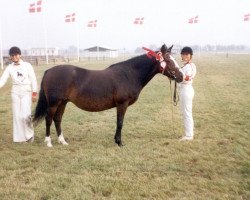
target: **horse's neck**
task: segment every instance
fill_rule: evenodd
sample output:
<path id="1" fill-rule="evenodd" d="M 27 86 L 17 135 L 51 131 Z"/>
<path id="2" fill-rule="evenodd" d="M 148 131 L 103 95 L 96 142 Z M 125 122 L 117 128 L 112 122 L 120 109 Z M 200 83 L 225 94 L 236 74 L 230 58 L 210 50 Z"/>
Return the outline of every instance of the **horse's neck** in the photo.
<path id="1" fill-rule="evenodd" d="M 158 69 L 155 65 L 157 61 L 150 60 L 149 61 L 145 54 L 144 56 L 137 57 L 121 63 L 118 63 L 119 66 L 115 65 L 114 65 L 107 69 L 109 69 L 118 71 L 118 73 L 121 73 L 127 77 L 131 84 L 134 84 L 139 87 L 140 91 L 158 72 L 159 74 L 159 67 Z"/>
<path id="2" fill-rule="evenodd" d="M 158 73 L 158 69 L 153 65 L 155 64 L 149 64 L 145 66 L 140 66 L 139 68 L 138 75 L 137 73 L 138 77 L 138 78 L 142 87 L 146 86 L 151 79 Z"/>

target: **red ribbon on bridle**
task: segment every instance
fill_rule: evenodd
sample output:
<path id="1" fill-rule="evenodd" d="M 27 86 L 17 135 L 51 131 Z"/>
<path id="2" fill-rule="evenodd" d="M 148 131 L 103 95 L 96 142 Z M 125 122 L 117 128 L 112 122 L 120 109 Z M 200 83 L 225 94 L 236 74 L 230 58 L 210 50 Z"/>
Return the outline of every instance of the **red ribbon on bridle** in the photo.
<path id="1" fill-rule="evenodd" d="M 161 73 L 164 73 L 164 70 L 166 66 L 166 63 L 162 55 L 162 52 L 155 53 L 155 52 L 145 47 L 141 47 L 145 50 L 148 51 L 147 54 L 148 57 L 150 58 L 155 57 L 157 61 L 158 60 L 160 63 L 161 69 Z"/>
<path id="2" fill-rule="evenodd" d="M 148 51 L 147 54 L 147 55 L 150 59 L 152 56 L 156 58 L 156 60 L 161 60 L 162 58 L 162 53 L 161 52 L 157 53 L 156 53 L 152 50 L 145 47 L 141 47 L 145 50 Z"/>

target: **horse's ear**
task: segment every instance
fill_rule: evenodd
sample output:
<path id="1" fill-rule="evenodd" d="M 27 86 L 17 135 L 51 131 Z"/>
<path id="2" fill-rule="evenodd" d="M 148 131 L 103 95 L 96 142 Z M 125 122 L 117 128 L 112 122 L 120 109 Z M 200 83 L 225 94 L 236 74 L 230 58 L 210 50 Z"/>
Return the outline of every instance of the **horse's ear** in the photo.
<path id="1" fill-rule="evenodd" d="M 167 46 L 164 44 L 163 44 L 160 50 L 161 50 L 162 54 L 165 54 L 168 50 Z"/>
<path id="2" fill-rule="evenodd" d="M 170 47 L 169 47 L 167 51 L 170 52 L 171 52 L 171 51 L 173 47 L 173 45 Z"/>

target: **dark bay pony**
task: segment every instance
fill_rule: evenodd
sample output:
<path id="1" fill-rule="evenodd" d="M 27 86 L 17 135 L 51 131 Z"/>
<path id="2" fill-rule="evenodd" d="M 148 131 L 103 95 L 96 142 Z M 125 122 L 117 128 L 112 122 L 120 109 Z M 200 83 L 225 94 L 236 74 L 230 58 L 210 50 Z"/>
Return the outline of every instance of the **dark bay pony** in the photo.
<path id="1" fill-rule="evenodd" d="M 89 70 L 70 65 L 59 65 L 49 69 L 45 72 L 41 84 L 38 103 L 36 107 L 33 121 L 37 122 L 45 117 L 46 121 L 46 136 L 45 141 L 48 147 L 52 147 L 50 136 L 50 127 L 53 121 L 54 121 L 58 137 L 58 142 L 67 145 L 67 143 L 64 139 L 61 128 L 61 121 L 67 103 L 71 102 L 81 109 L 88 111 L 95 112 L 101 111 L 115 107 L 117 108 L 117 126 L 114 140 L 120 146 L 122 145 L 121 134 L 125 112 L 129 106 L 136 102 L 141 91 L 144 87 L 157 73 L 161 73 L 166 76 L 178 82 L 183 81 L 183 76 L 178 67 L 176 67 L 173 61 L 170 57 L 172 46 L 168 48 L 164 44 L 158 53 L 162 59 L 157 59 L 146 54 L 132 58 L 126 61 L 111 65 L 111 66 L 103 70 Z"/>

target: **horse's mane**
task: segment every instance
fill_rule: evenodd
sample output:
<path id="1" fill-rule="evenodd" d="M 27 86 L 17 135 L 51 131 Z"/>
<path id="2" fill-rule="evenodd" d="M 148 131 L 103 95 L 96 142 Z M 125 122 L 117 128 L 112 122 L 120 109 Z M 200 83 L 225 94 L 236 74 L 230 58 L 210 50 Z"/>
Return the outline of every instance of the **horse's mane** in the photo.
<path id="1" fill-rule="evenodd" d="M 150 59 L 148 58 L 146 54 L 142 54 L 144 55 L 136 56 L 134 57 L 124 61 L 117 63 L 113 64 L 107 68 L 112 68 L 120 66 L 125 67 L 131 67 L 145 65 L 152 65 L 153 63 L 154 58 Z"/>

